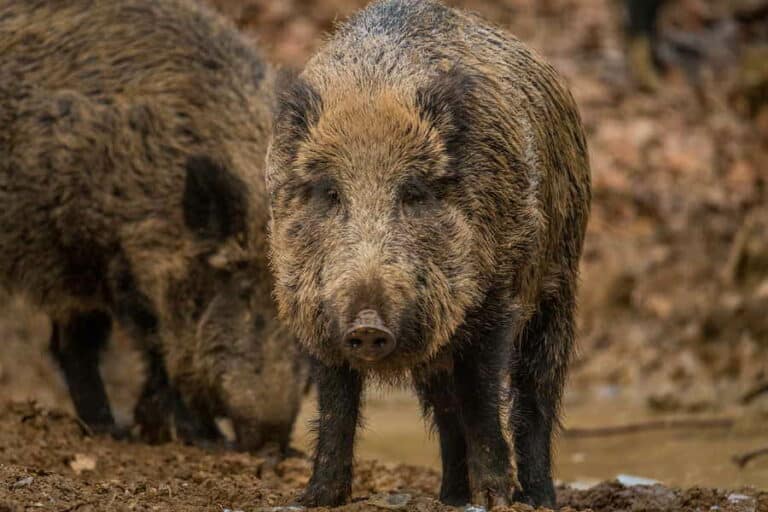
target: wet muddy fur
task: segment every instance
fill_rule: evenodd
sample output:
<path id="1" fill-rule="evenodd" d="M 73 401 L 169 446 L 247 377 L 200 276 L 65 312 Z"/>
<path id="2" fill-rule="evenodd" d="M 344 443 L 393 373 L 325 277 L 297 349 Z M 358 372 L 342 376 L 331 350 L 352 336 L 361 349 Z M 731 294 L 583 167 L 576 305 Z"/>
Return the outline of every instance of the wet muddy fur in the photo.
<path id="1" fill-rule="evenodd" d="M 98 367 L 99 355 L 115 324 L 136 341 L 144 356 L 147 376 L 134 416 L 145 439 L 162 442 L 172 437 L 214 439 L 219 435 L 213 421 L 217 415 L 232 418 L 241 448 L 254 449 L 274 440 L 285 448 L 305 385 L 305 365 L 291 336 L 277 321 L 267 257 L 268 200 L 264 183 L 264 162 L 274 101 L 274 70 L 231 24 L 195 0 L 113 0 L 60 2 L 53 0 L 0 0 L 0 31 L 3 43 L 0 65 L 0 286 L 25 296 L 49 314 L 54 325 L 49 348 L 62 371 L 78 414 L 96 432 L 115 432 L 114 421 Z"/>
<path id="2" fill-rule="evenodd" d="M 280 100 L 266 173 L 273 211 L 270 231 L 279 311 L 313 357 L 319 404 L 314 470 L 301 502 L 308 506 L 335 506 L 349 500 L 355 431 L 360 421 L 361 396 L 366 378 L 397 383 L 410 376 L 424 407 L 439 433 L 443 470 L 440 498 L 450 504 L 504 505 L 516 501 L 553 507 L 555 500 L 551 471 L 551 440 L 558 425 L 559 404 L 574 339 L 573 316 L 578 264 L 590 202 L 589 166 L 583 131 L 573 99 L 554 70 L 512 36 L 473 16 L 432 1 L 388 0 L 376 2 L 339 27 Z M 357 332 L 360 315 L 376 318 L 377 330 L 395 339 L 395 350 L 358 352 L 364 341 L 343 333 Z"/>

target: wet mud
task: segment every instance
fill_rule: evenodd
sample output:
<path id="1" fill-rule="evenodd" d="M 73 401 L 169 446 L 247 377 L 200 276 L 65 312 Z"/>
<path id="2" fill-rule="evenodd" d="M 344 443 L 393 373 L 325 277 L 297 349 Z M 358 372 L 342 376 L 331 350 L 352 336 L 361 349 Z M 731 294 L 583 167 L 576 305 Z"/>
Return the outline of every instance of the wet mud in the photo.
<path id="1" fill-rule="evenodd" d="M 257 455 L 185 446 L 173 443 L 158 446 L 91 436 L 83 425 L 68 413 L 27 402 L 19 402 L 3 407 L 0 415 L 0 511 L 53 510 L 57 511 L 136 510 L 154 510 L 277 511 L 291 504 L 309 478 L 310 462 L 299 452 L 281 461 L 272 454 Z M 749 488 L 732 491 L 698 488 L 682 490 L 660 486 L 625 486 L 617 482 L 605 482 L 582 491 L 563 486 L 558 489 L 558 502 L 564 511 L 668 511 L 721 510 L 727 512 L 747 512 L 766 510 L 768 494 Z M 348 512 L 399 510 L 406 512 L 435 512 L 454 509 L 441 504 L 434 498 L 440 481 L 438 471 L 428 468 L 361 460 L 357 463 L 352 502 L 340 509 Z M 530 511 L 530 507 L 513 505 L 508 511 Z"/>

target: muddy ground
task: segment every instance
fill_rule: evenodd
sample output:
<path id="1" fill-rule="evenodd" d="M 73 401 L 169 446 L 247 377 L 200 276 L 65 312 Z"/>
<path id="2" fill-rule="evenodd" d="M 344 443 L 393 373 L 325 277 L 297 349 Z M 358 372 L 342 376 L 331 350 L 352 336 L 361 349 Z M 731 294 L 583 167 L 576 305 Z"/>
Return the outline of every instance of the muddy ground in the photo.
<path id="1" fill-rule="evenodd" d="M 19 403 L 0 410 L 0 431 L 2 435 L 0 473 L 0 511 L 54 510 L 58 511 L 135 510 L 236 510 L 251 511 L 289 505 L 309 478 L 309 461 L 299 454 L 279 462 L 268 456 L 261 457 L 228 451 L 213 451 L 172 444 L 157 447 L 89 436 L 80 423 L 68 414 L 27 403 Z M 560 487 L 559 504 L 564 510 L 627 511 L 656 510 L 753 512 L 768 509 L 768 493 L 749 488 L 733 491 L 693 488 L 684 491 L 668 489 L 659 485 L 626 487 L 617 482 L 607 482 L 583 491 Z M 399 510 L 421 512 L 449 510 L 434 499 L 439 483 L 438 471 L 418 467 L 365 461 L 357 464 L 353 501 L 342 510 Z M 523 511 L 531 507 L 517 506 L 508 509 Z"/>
<path id="2" fill-rule="evenodd" d="M 566 428 L 594 428 L 671 418 L 725 419 L 734 423 L 729 427 L 644 430 L 628 435 L 583 438 L 565 435 L 559 440 L 556 462 L 560 504 L 578 510 L 681 510 L 768 511 L 768 495 L 754 489 L 768 489 L 768 456 L 738 469 L 730 456 L 768 444 L 768 393 L 742 405 L 743 396 L 768 380 L 768 147 L 768 20 L 729 12 L 725 4 L 759 4 L 761 0 L 676 0 L 663 15 L 663 88 L 651 94 L 637 90 L 626 67 L 617 0 L 463 0 L 450 3 L 467 7 L 508 28 L 549 58 L 565 75 L 580 106 L 588 136 L 593 169 L 594 207 L 585 248 L 579 318 L 581 347 L 565 400 Z M 0 403 L 0 437 L 0 510 L 253 510 L 290 503 L 308 476 L 308 461 L 300 455 L 278 463 L 273 458 L 175 445 L 156 446 L 92 437 L 73 419 L 64 386 L 45 349 L 50 330 L 47 319 L 18 300 L 0 297 Z M 436 443 L 426 435 L 412 398 L 402 392 L 378 395 L 367 403 L 368 428 L 361 438 L 353 509 L 369 506 L 379 510 L 397 507 L 379 493 L 406 494 L 404 509 L 428 512 L 441 508 L 434 500 L 439 481 Z M 299 68 L 333 24 L 364 4 L 364 0 L 210 0 L 260 43 L 274 63 Z M 118 332 L 102 364 L 118 422 L 129 424 L 141 374 L 140 360 Z M 611 480 L 623 472 L 653 478 L 668 486 L 628 487 Z M 301 451 L 311 446 L 306 424 L 313 408 L 309 397 L 293 444 Z"/>

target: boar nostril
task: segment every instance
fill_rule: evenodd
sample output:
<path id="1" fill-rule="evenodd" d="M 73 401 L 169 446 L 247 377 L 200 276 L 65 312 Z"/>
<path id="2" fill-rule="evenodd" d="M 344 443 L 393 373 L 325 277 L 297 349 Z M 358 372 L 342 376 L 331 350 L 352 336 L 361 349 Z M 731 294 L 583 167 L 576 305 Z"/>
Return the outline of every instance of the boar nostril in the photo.
<path id="1" fill-rule="evenodd" d="M 396 341 L 392 333 L 385 326 L 378 313 L 372 310 L 363 310 L 358 314 L 349 330 L 345 334 L 343 340 L 343 347 L 350 358 L 367 362 L 376 362 L 388 356 L 396 346 Z"/>

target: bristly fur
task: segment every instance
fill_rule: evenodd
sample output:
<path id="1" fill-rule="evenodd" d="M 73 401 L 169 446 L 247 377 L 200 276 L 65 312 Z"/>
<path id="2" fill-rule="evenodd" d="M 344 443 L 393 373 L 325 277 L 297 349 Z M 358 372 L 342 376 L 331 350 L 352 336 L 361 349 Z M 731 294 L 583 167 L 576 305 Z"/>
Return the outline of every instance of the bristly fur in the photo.
<path id="1" fill-rule="evenodd" d="M 292 337 L 277 321 L 267 260 L 266 226 L 269 214 L 263 167 L 275 98 L 275 72 L 229 22 L 192 0 L 71 0 L 0 0 L 2 44 L 0 70 L 0 285 L 26 295 L 49 313 L 56 327 L 52 347 L 65 375 L 80 415 L 105 431 L 114 425 L 98 371 L 98 350 L 110 333 L 103 318 L 116 320 L 137 339 L 146 352 L 149 377 L 136 414 L 146 419 L 165 417 L 174 406 L 172 385 L 180 390 L 185 402 L 202 420 L 201 430 L 211 434 L 214 415 L 231 416 L 243 447 L 254 448 L 271 439 L 286 445 L 304 387 L 302 362 Z M 167 436 L 167 432 L 146 433 L 150 438 Z"/>
<path id="2" fill-rule="evenodd" d="M 590 171 L 584 134 L 574 101 L 557 72 L 520 41 L 474 16 L 430 0 L 379 0 L 354 16 L 329 39 L 302 71 L 299 93 L 282 100 L 267 161 L 267 179 L 273 214 L 269 230 L 279 312 L 315 359 L 320 402 L 320 419 L 313 477 L 302 499 L 306 505 L 335 506 L 348 498 L 349 462 L 359 401 L 357 380 L 372 377 L 396 381 L 411 373 L 425 408 L 431 411 L 440 435 L 444 471 L 441 498 L 451 504 L 503 505 L 514 498 L 538 505 L 554 505 L 549 449 L 574 339 L 573 320 L 578 265 L 590 204 Z M 346 356 L 341 336 L 361 307 L 374 308 L 397 340 L 397 348 L 384 359 L 368 365 Z"/>

